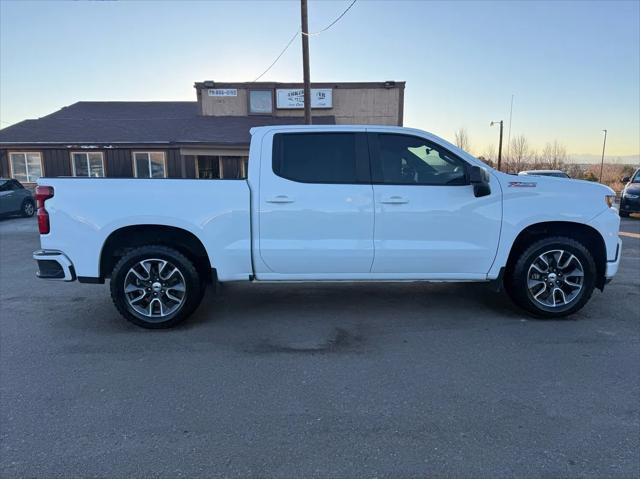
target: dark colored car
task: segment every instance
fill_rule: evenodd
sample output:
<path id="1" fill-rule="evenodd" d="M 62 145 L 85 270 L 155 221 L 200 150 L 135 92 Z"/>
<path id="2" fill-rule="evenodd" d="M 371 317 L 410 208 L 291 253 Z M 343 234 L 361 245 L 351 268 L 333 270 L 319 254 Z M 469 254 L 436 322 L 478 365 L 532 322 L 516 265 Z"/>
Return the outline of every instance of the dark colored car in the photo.
<path id="1" fill-rule="evenodd" d="M 25 217 L 30 217 L 34 215 L 36 209 L 34 200 L 31 191 L 25 188 L 21 183 L 14 179 L 0 178 L 0 216 L 19 214 Z"/>
<path id="2" fill-rule="evenodd" d="M 621 196 L 620 207 L 619 212 L 621 217 L 627 217 L 632 213 L 640 213 L 640 168 L 638 168 L 631 177 L 626 177 L 622 179 L 622 182 L 627 183 L 626 184 Z"/>

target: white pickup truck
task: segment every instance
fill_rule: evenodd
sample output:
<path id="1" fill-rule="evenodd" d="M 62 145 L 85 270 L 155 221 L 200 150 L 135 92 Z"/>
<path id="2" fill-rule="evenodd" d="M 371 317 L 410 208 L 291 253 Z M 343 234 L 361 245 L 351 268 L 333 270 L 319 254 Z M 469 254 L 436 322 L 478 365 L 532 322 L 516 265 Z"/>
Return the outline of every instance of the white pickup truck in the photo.
<path id="1" fill-rule="evenodd" d="M 33 253 L 42 278 L 102 284 L 109 277 L 112 298 L 121 315 L 139 326 L 153 328 L 170 327 L 190 315 L 200 303 L 207 283 L 238 281 L 296 282 L 305 281 L 418 281 L 487 282 L 504 287 L 516 304 L 538 317 L 566 316 L 585 306 L 595 288 L 601 289 L 616 274 L 620 260 L 619 215 L 613 207 L 614 191 L 600 184 L 558 178 L 508 175 L 492 169 L 468 153 L 433 135 L 419 130 L 396 127 L 350 126 L 277 126 L 252 129 L 247 180 L 123 179 L 39 179 L 37 193 L 41 249 Z"/>

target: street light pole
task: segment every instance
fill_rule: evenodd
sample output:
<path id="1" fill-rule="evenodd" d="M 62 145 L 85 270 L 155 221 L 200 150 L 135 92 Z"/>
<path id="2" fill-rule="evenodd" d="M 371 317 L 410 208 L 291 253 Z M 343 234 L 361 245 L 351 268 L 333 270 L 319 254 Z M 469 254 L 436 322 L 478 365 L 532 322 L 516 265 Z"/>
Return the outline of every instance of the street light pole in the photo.
<path id="1" fill-rule="evenodd" d="M 607 134 L 607 130 L 605 129 L 601 131 L 605 132 L 604 133 L 603 147 L 602 154 L 601 165 L 599 181 L 601 184 L 602 180 L 603 172 L 604 159 L 606 143 Z"/>
<path id="2" fill-rule="evenodd" d="M 301 0 L 301 28 L 303 63 L 304 100 L 304 110 L 305 124 L 312 124 L 311 110 L 310 79 L 309 56 L 308 18 L 307 5 L 307 0 Z"/>
<path id="3" fill-rule="evenodd" d="M 500 122 L 491 122 L 490 126 L 492 126 L 495 124 L 499 123 L 500 127 L 499 144 L 498 156 L 497 169 L 499 172 L 501 169 L 502 152 L 503 134 L 503 120 L 498 121 Z"/>

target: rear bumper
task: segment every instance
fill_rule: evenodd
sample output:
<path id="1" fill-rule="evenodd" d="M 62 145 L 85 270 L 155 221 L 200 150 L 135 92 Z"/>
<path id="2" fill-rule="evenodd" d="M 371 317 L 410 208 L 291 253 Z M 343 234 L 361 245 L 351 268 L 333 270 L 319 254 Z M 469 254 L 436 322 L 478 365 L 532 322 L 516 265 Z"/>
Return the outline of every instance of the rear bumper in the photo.
<path id="1" fill-rule="evenodd" d="M 72 263 L 66 255 L 60 251 L 50 250 L 38 250 L 33 253 L 33 259 L 37 262 L 38 270 L 36 274 L 38 278 L 44 279 L 64 281 L 74 281 L 77 279 L 74 267 Z"/>
<path id="2" fill-rule="evenodd" d="M 616 254 L 614 260 L 607 261 L 606 265 L 605 278 L 607 282 L 611 280 L 616 274 L 618 270 L 620 262 L 621 256 L 622 245 L 622 241 L 618 238 L 618 245 L 616 250 Z"/>

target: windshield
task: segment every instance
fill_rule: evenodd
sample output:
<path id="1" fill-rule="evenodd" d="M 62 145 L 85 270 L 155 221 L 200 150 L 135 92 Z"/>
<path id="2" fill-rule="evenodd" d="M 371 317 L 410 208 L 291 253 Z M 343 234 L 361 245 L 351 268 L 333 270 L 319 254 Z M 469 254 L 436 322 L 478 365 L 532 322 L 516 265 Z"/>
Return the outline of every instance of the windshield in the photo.
<path id="1" fill-rule="evenodd" d="M 637 169 L 632 179 L 631 180 L 632 183 L 640 183 L 640 169 Z"/>

